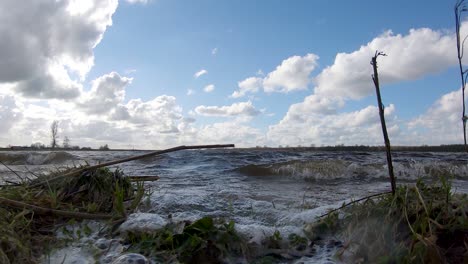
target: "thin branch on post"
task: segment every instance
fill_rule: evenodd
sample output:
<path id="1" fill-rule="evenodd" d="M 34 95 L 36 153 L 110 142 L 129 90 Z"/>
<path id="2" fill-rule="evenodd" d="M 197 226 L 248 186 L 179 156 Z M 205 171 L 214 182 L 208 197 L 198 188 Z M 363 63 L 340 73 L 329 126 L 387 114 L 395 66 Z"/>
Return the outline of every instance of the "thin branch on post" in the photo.
<path id="1" fill-rule="evenodd" d="M 384 53 L 376 51 L 375 55 L 376 56 L 372 57 L 371 64 L 373 67 L 373 73 L 372 77 L 376 90 L 378 105 L 380 118 L 382 129 L 386 150 L 388 169 L 389 174 L 391 183 L 392 192 L 393 196 L 395 194 L 396 186 L 391 154 L 391 150 L 390 143 L 386 127 L 385 119 L 384 114 L 384 105 L 383 107 L 380 91 L 378 75 L 377 66 L 377 60 L 378 56 L 387 56 Z"/>
<path id="2" fill-rule="evenodd" d="M 462 117 L 463 133 L 465 150 L 468 151 L 467 139 L 466 132 L 466 123 L 468 119 L 465 113 L 465 95 L 466 81 L 468 76 L 468 72 L 463 67 L 462 61 L 464 54 L 464 44 L 468 36 L 461 40 L 460 32 L 461 26 L 461 19 L 462 13 L 468 11 L 467 7 L 465 4 L 465 0 L 458 0 L 455 6 L 456 31 L 457 47 L 457 54 L 461 79 L 462 87 L 461 85 L 462 95 Z"/>

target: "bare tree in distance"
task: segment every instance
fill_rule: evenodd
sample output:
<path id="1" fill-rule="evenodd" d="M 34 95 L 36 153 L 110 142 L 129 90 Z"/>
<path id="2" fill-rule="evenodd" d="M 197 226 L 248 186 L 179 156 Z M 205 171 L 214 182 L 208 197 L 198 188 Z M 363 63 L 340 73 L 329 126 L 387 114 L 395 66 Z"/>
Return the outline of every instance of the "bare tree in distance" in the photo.
<path id="1" fill-rule="evenodd" d="M 63 142 L 63 148 L 67 148 L 66 149 L 71 147 L 70 142 L 70 138 L 69 140 L 68 136 L 65 136 Z"/>
<path id="2" fill-rule="evenodd" d="M 387 160 L 388 169 L 391 183 L 392 193 L 394 196 L 396 188 L 395 176 L 394 176 L 392 160 L 390 142 L 387 131 L 386 126 L 384 114 L 384 108 L 381 97 L 380 90 L 377 67 L 377 58 L 380 56 L 387 56 L 385 53 L 376 51 L 374 56 L 372 57 L 371 64 L 373 67 L 373 73 L 372 77 L 376 90 L 378 105 L 380 118 L 382 129 L 386 150 Z"/>
<path id="3" fill-rule="evenodd" d="M 466 40 L 468 36 L 465 36 L 462 41 L 460 34 L 462 14 L 468 10 L 466 5 L 465 0 L 458 0 L 455 6 L 456 31 L 457 47 L 457 53 L 460 73 L 462 85 L 461 89 L 462 91 L 462 105 L 463 110 L 462 114 L 463 134 L 464 140 L 465 150 L 468 151 L 467 143 L 466 130 L 466 123 L 468 118 L 465 113 L 465 92 L 466 84 L 468 76 L 468 70 L 463 68 L 462 60 L 464 55 L 464 45 Z"/>
<path id="4" fill-rule="evenodd" d="M 54 120 L 51 125 L 51 148 L 55 149 L 58 145 L 57 141 L 58 139 L 58 121 L 56 120 Z"/>

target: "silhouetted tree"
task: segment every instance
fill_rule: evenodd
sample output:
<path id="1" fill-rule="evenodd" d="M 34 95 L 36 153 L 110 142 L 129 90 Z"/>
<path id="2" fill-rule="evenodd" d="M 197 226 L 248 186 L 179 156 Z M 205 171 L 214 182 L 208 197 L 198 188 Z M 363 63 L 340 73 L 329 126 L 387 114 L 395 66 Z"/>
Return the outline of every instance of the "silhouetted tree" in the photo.
<path id="1" fill-rule="evenodd" d="M 70 138 L 69 140 L 68 136 L 65 136 L 63 142 L 63 148 L 69 148 L 71 147 L 70 142 Z"/>
<path id="2" fill-rule="evenodd" d="M 99 147 L 99 150 L 109 150 L 108 144 L 106 144 L 104 145 Z"/>
<path id="3" fill-rule="evenodd" d="M 37 142 L 32 144 L 31 143 L 31 148 L 36 149 L 43 149 L 47 147 L 43 144 L 39 142 Z"/>
<path id="4" fill-rule="evenodd" d="M 57 141 L 58 137 L 58 121 L 56 120 L 54 120 L 51 125 L 51 148 L 56 148 L 58 145 Z"/>

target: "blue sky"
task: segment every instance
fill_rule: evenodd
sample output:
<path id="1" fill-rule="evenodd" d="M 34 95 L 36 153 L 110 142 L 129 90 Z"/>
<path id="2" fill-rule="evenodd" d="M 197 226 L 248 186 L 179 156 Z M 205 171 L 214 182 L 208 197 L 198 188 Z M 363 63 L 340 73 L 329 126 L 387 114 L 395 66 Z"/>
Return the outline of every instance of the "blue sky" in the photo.
<path id="1" fill-rule="evenodd" d="M 15 144 L 48 143 L 48 125 L 54 120 L 59 120 L 62 137 L 66 135 L 77 144 L 96 146 L 105 143 L 117 147 L 159 148 L 172 145 L 217 142 L 249 146 L 363 144 L 382 145 L 375 95 L 372 91 L 370 58 L 375 49 L 381 49 L 390 56 L 379 58 L 382 75 L 382 92 L 391 135 L 395 144 L 406 145 L 460 143 L 461 135 L 459 121 L 461 102 L 457 92 L 460 81 L 457 73 L 453 9 L 455 1 L 296 1 L 265 0 L 253 1 L 177 0 L 121 1 L 111 0 L 47 2 L 47 4 L 18 3 L 7 0 L 1 10 L 14 10 L 11 15 L 6 14 L 0 32 L 13 37 L 0 47 L 14 65 L 0 64 L 11 71 L 0 76 L 0 96 L 5 107 L 1 108 L 0 145 Z M 30 60 L 40 66 L 29 66 L 24 60 Z M 36 28 L 33 32 L 28 27 L 32 22 Z M 203 91 L 210 84 L 213 91 Z M 30 19 L 12 15 L 22 14 Z"/>
<path id="2" fill-rule="evenodd" d="M 254 74 L 260 69 L 265 72 L 271 71 L 285 59 L 291 56 L 312 53 L 321 56 L 315 73 L 332 63 L 337 52 L 352 52 L 386 30 L 391 29 L 394 33 L 407 34 L 410 29 L 424 27 L 454 30 L 453 5 L 442 1 L 364 1 L 358 3 L 350 1 L 266 1 L 167 1 L 159 0 L 150 2 L 144 6 L 125 3 L 120 5 L 113 17 L 113 26 L 106 31 L 104 39 L 95 50 L 96 65 L 90 73 L 90 80 L 112 70 L 124 71 L 131 69 L 137 70 L 131 75 L 136 78 L 128 92 L 129 98 L 141 98 L 147 100 L 161 94 L 172 94 L 188 109 L 204 104 L 230 103 L 229 94 L 237 88 L 237 82 Z M 272 95 L 260 98 L 259 104 L 266 108 L 275 102 L 275 109 L 280 105 L 283 115 L 291 103 L 298 102 L 311 92 L 311 85 L 308 91 L 277 96 Z M 186 96 L 186 89 L 200 90 L 212 82 L 218 87 L 216 93 L 197 97 L 196 101 Z M 191 76 L 201 69 L 205 69 L 210 73 L 196 80 Z M 212 50 L 216 48 L 218 52 L 213 57 Z M 429 89 L 435 94 L 441 94 L 435 89 Z M 455 77 L 451 71 L 453 81 L 458 81 Z M 446 82 L 451 76 L 443 76 Z M 419 111 L 426 110 L 419 107 Z"/>

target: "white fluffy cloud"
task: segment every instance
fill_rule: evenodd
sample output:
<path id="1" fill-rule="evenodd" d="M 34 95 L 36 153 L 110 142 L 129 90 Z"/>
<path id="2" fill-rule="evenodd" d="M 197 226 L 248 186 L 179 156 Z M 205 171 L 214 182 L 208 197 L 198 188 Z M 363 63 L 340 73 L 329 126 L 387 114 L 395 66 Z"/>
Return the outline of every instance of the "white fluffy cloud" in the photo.
<path id="1" fill-rule="evenodd" d="M 461 120 L 462 113 L 461 90 L 457 90 L 444 95 L 435 102 L 432 105 L 425 113 L 415 118 L 408 123 L 408 127 L 412 133 L 413 140 L 423 143 L 426 142 L 433 142 L 433 144 L 459 144 L 463 142 L 462 121 Z"/>
<path id="2" fill-rule="evenodd" d="M 79 97 L 81 86 L 78 81 L 83 79 L 94 64 L 93 48 L 99 43 L 107 27 L 113 23 L 111 18 L 117 7 L 117 0 L 79 1 L 24 1 L 6 0 L 0 2 L 0 34 L 2 38 L 0 45 L 0 83 L 13 83 L 15 91 L 26 97 L 39 98 L 62 98 L 67 99 Z"/>
<path id="3" fill-rule="evenodd" d="M 78 103 L 79 107 L 83 108 L 87 113 L 96 114 L 102 114 L 107 113 L 114 109 L 118 104 L 122 103 L 125 97 L 125 89 L 131 82 L 133 78 L 121 77 L 117 72 L 112 72 L 98 78 L 92 82 L 92 89 L 88 92 L 83 94 Z"/>
<path id="4" fill-rule="evenodd" d="M 199 71 L 194 74 L 194 78 L 199 78 L 199 77 L 208 73 L 208 71 L 204 69 L 203 69 Z"/>
<path id="5" fill-rule="evenodd" d="M 311 80 L 310 75 L 317 65 L 318 56 L 314 54 L 308 54 L 302 57 L 300 56 L 293 56 L 286 59 L 264 78 L 256 77 L 250 77 L 238 83 L 239 90 L 232 93 L 231 97 L 236 98 L 242 97 L 248 93 L 255 93 L 262 89 L 266 92 L 269 93 L 275 92 L 284 93 L 292 92 L 306 89 Z M 258 75 L 263 75 L 263 71 L 259 70 Z"/>
<path id="6" fill-rule="evenodd" d="M 374 39 L 354 52 L 337 54 L 334 63 L 323 70 L 314 80 L 315 86 L 313 94 L 305 98 L 303 102 L 291 105 L 287 113 L 279 123 L 270 127 L 268 134 L 270 141 L 283 141 L 288 137 L 293 144 L 303 144 L 307 142 L 319 144 L 382 144 L 377 120 L 378 114 L 377 108 L 370 106 L 355 112 L 345 113 L 340 113 L 347 100 L 355 100 L 376 93 L 371 79 L 372 67 L 369 63 L 376 50 L 385 52 L 388 56 L 379 58 L 379 75 L 381 84 L 413 80 L 442 71 L 456 64 L 455 35 L 446 31 L 439 31 L 426 28 L 410 30 L 407 35 L 395 34 L 388 31 Z M 446 123 L 461 114 L 453 114 L 454 109 L 447 109 L 458 105 L 449 100 L 453 95 L 443 97 L 424 115 L 408 124 L 414 131 L 403 130 L 405 126 L 402 122 L 396 122 L 396 116 L 392 115 L 395 109 L 393 105 L 386 108 L 386 115 L 390 115 L 388 128 L 391 133 L 406 133 L 399 136 L 395 141 L 404 144 L 423 144 L 445 142 L 441 139 L 448 133 L 449 128 L 454 126 Z M 468 31 L 468 22 L 463 22 L 462 32 Z M 457 135 L 453 135 L 446 139 L 451 142 L 456 142 Z M 438 128 L 437 124 L 446 124 Z M 362 122 L 367 119 L 370 123 Z"/>
<path id="7" fill-rule="evenodd" d="M 210 84 L 206 86 L 205 86 L 203 90 L 207 93 L 209 93 L 215 90 L 215 86 L 214 84 Z"/>
<path id="8" fill-rule="evenodd" d="M 206 106 L 202 105 L 195 108 L 195 113 L 200 115 L 211 116 L 219 116 L 223 117 L 232 116 L 255 116 L 260 113 L 253 105 L 250 101 L 246 101 L 248 102 L 243 102 L 235 103 L 229 106 Z"/>
<path id="9" fill-rule="evenodd" d="M 323 115 L 331 114 L 335 114 L 340 107 L 344 106 L 344 102 L 341 98 L 327 97 L 322 97 L 315 94 L 306 97 L 303 102 L 291 105 L 289 109 L 287 114 L 295 119 L 300 120 L 302 116 L 306 116 L 312 114 L 325 114 Z"/>
<path id="10" fill-rule="evenodd" d="M 14 96 L 6 95 L 0 95 L 0 134 L 4 134 L 8 133 L 11 127 L 22 118 L 23 114 L 22 115 L 22 110 L 15 100 Z"/>
<path id="11" fill-rule="evenodd" d="M 142 127 L 151 127 L 152 132 L 167 133 L 178 132 L 177 125 L 178 125 L 178 121 L 182 119 L 182 109 L 176 102 L 176 98 L 172 96 L 163 95 L 157 97 L 152 100 L 145 102 L 140 99 L 132 99 L 127 104 L 119 106 L 119 112 L 115 112 L 113 116 L 112 116 L 114 120 L 124 121 Z"/>
<path id="12" fill-rule="evenodd" d="M 212 142 L 219 143 L 234 144 L 238 147 L 250 147 L 259 145 L 262 146 L 265 144 L 265 138 L 264 133 L 257 129 L 240 123 L 234 122 L 223 122 L 221 123 L 217 123 L 205 126 L 200 129 L 197 134 L 197 142 L 201 143 L 206 142 Z"/>
<path id="13" fill-rule="evenodd" d="M 328 145 L 332 145 L 343 144 L 348 145 L 361 144 L 380 145 L 383 143 L 378 111 L 377 107 L 373 106 L 369 106 L 360 110 L 351 112 L 324 115 L 320 114 L 310 114 L 299 117 L 288 114 L 276 125 L 270 126 L 268 134 L 269 141 L 285 145 L 307 145 L 314 144 L 319 145 L 323 144 Z M 387 121 L 387 126 L 390 134 L 394 135 L 399 132 L 399 126 L 393 122 L 395 109 L 395 105 L 389 105 L 386 109 L 385 113 Z"/>
<path id="14" fill-rule="evenodd" d="M 376 50 L 386 53 L 387 57 L 379 57 L 378 63 L 379 67 L 379 77 L 382 84 L 417 79 L 426 75 L 439 72 L 456 63 L 456 44 L 454 34 L 425 28 L 410 30 L 407 35 L 393 34 L 390 30 L 377 37 L 358 50 L 351 53 L 338 53 L 332 66 L 325 68 L 315 79 L 315 93 L 329 97 L 339 97 L 357 99 L 370 95 L 375 91 L 371 78 L 372 68 L 369 63 Z M 464 22 L 462 27 L 465 32 L 468 28 L 468 23 Z"/>
<path id="15" fill-rule="evenodd" d="M 181 143 L 195 143 L 197 138 L 197 129 L 193 127 L 195 119 L 183 116 L 182 109 L 176 102 L 175 96 L 162 95 L 148 101 L 137 99 L 131 99 L 127 104 L 117 104 L 112 111 L 96 115 L 88 115 L 81 107 L 75 108 L 73 103 L 53 102 L 41 102 L 44 106 L 39 105 L 35 102 L 21 103 L 20 99 L 0 94 L 0 100 L 2 104 L 0 108 L 0 145 L 4 146 L 9 144 L 22 145 L 28 145 L 35 142 L 49 143 L 49 127 L 53 120 L 59 120 L 59 137 L 67 136 L 72 140 L 72 144 L 78 144 L 82 146 L 88 146 L 97 147 L 104 144 L 108 144 L 113 148 L 160 148 L 172 146 Z"/>
<path id="16" fill-rule="evenodd" d="M 416 79 L 441 71 L 456 63 L 455 40 L 453 33 L 428 29 L 414 29 L 403 35 L 386 32 L 353 52 L 337 54 L 334 62 L 314 78 L 311 74 L 317 66 L 318 56 L 314 54 L 286 58 L 268 74 L 261 72 L 238 83 L 238 89 L 230 97 L 237 98 L 262 91 L 286 93 L 308 89 L 314 86 L 314 93 L 304 98 L 303 102 L 293 104 L 279 123 L 269 127 L 267 133 L 249 124 L 253 117 L 262 113 L 250 101 L 234 103 L 226 106 L 199 106 L 194 109 L 198 120 L 210 116 L 227 118 L 225 122 L 206 124 L 184 115 L 184 111 L 173 96 L 163 95 L 143 100 L 124 97 L 132 79 L 113 72 L 94 79 L 89 90 L 85 86 L 87 75 L 94 64 L 94 49 L 100 42 L 106 30 L 112 23 L 112 17 L 118 5 L 117 0 L 80 1 L 76 0 L 46 1 L 23 1 L 5 0 L 0 2 L 0 81 L 0 144 L 29 144 L 39 141 L 48 144 L 50 122 L 58 119 L 60 136 L 68 136 L 74 144 L 96 146 L 107 144 L 114 148 L 161 148 L 182 144 L 193 144 L 211 142 L 216 139 L 217 143 L 234 143 L 239 146 L 271 145 L 350 144 L 383 144 L 377 107 L 371 105 L 349 113 L 342 110 L 347 100 L 359 99 L 374 93 L 371 79 L 372 67 L 368 64 L 376 49 L 383 51 L 390 56 L 379 58 L 379 73 L 383 84 Z M 458 91 L 441 96 L 425 113 L 406 124 L 397 118 L 395 104 L 386 107 L 387 126 L 393 143 L 417 144 L 460 143 L 462 139 L 460 95 Z M 195 79 L 208 73 L 204 68 L 193 75 Z M 202 89 L 206 92 L 215 91 L 215 85 L 210 84 Z M 147 3 L 147 0 L 127 0 L 128 4 Z M 461 30 L 466 32 L 466 22 Z"/>
<path id="17" fill-rule="evenodd" d="M 285 60 L 273 71 L 268 74 L 265 78 L 263 84 L 265 92 L 280 92 L 284 93 L 307 89 L 307 87 L 310 81 L 310 75 L 317 65 L 318 56 L 314 54 L 308 54 L 303 57 L 297 56 L 293 56 Z"/>
<path id="18" fill-rule="evenodd" d="M 261 78 L 255 77 L 251 77 L 239 82 L 238 81 L 239 91 L 234 91 L 230 97 L 237 98 L 244 96 L 248 93 L 255 93 L 259 91 L 262 87 L 263 83 L 263 79 Z"/>

